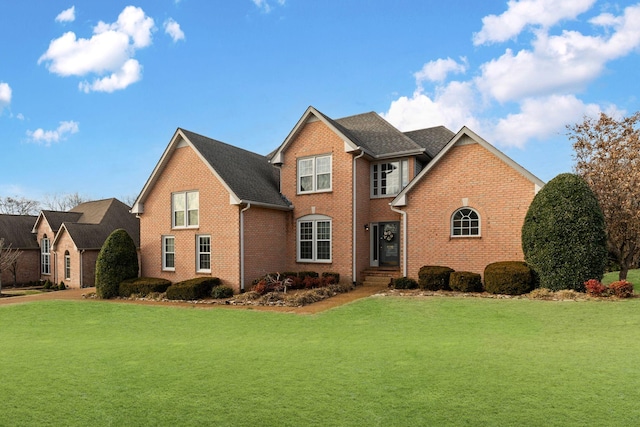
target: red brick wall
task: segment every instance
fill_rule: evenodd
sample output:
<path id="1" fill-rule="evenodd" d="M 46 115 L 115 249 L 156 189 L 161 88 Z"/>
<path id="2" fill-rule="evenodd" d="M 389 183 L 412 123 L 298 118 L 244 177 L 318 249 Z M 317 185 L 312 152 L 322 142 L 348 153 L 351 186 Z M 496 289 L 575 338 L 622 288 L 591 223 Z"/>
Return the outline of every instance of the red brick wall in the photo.
<path id="1" fill-rule="evenodd" d="M 161 277 L 176 282 L 200 276 L 210 276 L 220 278 L 224 284 L 238 290 L 240 281 L 239 250 L 239 206 L 229 204 L 229 193 L 211 171 L 190 147 L 182 147 L 175 150 L 144 202 L 144 212 L 140 217 L 141 239 L 141 276 Z M 173 192 L 199 190 L 199 224 L 198 228 L 172 229 L 171 193 Z M 196 236 L 201 234 L 210 235 L 212 244 L 211 265 L 211 273 L 203 274 L 196 272 Z M 162 235 L 173 235 L 175 239 L 175 271 L 162 271 Z"/>
<path id="2" fill-rule="evenodd" d="M 52 259 L 55 264 L 55 270 L 57 273 L 55 276 L 56 284 L 59 284 L 62 280 L 68 288 L 80 288 L 80 255 L 68 233 L 63 231 L 56 242 L 55 253 Z M 71 277 L 69 281 L 65 276 L 65 252 L 68 251 L 71 259 Z"/>
<path id="3" fill-rule="evenodd" d="M 408 215 L 408 276 L 417 278 L 419 268 L 424 265 L 444 265 L 459 271 L 470 271 L 482 274 L 486 265 L 498 261 L 524 259 L 521 247 L 521 228 L 528 208 L 535 194 L 534 184 L 479 144 L 454 146 L 408 195 L 406 211 Z M 459 208 L 463 207 L 463 199 L 468 199 L 468 207 L 475 209 L 481 217 L 481 237 L 450 238 L 450 227 L 451 215 Z"/>
<path id="4" fill-rule="evenodd" d="M 316 121 L 305 125 L 284 152 L 284 160 L 281 171 L 281 191 L 293 204 L 295 209 L 288 219 L 287 253 L 288 263 L 287 269 L 293 271 L 316 271 L 320 273 L 330 271 L 339 273 L 343 281 L 352 281 L 352 155 L 344 151 L 344 141 L 322 122 Z M 302 216 L 314 214 L 332 217 L 332 263 L 308 263 L 296 262 L 296 221 Z M 297 158 L 324 154 L 332 154 L 332 192 L 297 195 Z"/>
<path id="5" fill-rule="evenodd" d="M 287 271 L 287 231 L 288 218 L 291 214 L 289 212 L 253 207 L 244 212 L 245 264 L 245 290 L 249 290 L 254 280 L 267 274 Z"/>
<path id="6" fill-rule="evenodd" d="M 40 278 L 40 251 L 37 249 L 33 250 L 21 250 L 21 254 L 18 260 L 16 274 L 16 284 L 25 284 L 31 282 L 38 281 Z M 9 267 L 1 273 L 2 286 L 13 285 L 14 282 L 13 273 Z"/>

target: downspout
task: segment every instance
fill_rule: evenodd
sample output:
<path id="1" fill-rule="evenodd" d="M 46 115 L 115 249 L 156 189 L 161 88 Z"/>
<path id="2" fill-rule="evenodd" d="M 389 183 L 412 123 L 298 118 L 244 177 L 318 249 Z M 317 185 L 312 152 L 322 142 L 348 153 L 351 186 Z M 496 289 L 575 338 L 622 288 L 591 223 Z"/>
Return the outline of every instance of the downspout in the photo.
<path id="1" fill-rule="evenodd" d="M 84 288 L 84 284 L 83 267 L 83 255 L 85 251 L 85 249 L 84 249 L 80 251 L 79 258 L 79 265 L 80 281 L 79 279 L 80 288 Z"/>
<path id="2" fill-rule="evenodd" d="M 402 247 L 403 251 L 403 276 L 407 278 L 407 218 L 407 214 L 405 211 L 394 208 L 390 203 L 390 209 L 394 212 L 398 213 L 402 215 L 402 235 L 403 243 Z"/>
<path id="3" fill-rule="evenodd" d="M 250 209 L 252 203 L 248 203 L 246 207 L 240 211 L 240 277 L 240 291 L 242 294 L 245 290 L 245 254 L 244 231 L 244 212 Z"/>
<path id="4" fill-rule="evenodd" d="M 353 179 L 352 202 L 352 210 L 353 214 L 352 223 L 352 229 L 353 233 L 352 242 L 352 277 L 353 285 L 357 284 L 356 283 L 356 259 L 357 253 L 356 249 L 357 229 L 356 225 L 357 215 L 356 195 L 357 191 L 356 182 L 357 177 L 356 168 L 356 160 L 360 158 L 366 153 L 362 149 L 360 154 L 353 158 L 353 164 L 352 169 Z"/>

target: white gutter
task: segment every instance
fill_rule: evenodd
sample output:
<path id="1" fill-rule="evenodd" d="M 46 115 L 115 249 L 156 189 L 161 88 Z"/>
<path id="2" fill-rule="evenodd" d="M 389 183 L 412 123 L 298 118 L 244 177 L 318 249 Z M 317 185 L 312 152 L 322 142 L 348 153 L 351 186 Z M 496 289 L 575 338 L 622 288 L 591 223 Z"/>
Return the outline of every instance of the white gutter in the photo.
<path id="1" fill-rule="evenodd" d="M 80 288 L 84 288 L 83 266 L 83 255 L 85 251 L 85 249 L 84 249 L 80 251 L 79 258 L 79 268 L 80 278 L 79 282 L 80 284 Z"/>
<path id="2" fill-rule="evenodd" d="M 403 243 L 402 247 L 403 251 L 403 276 L 407 278 L 407 212 L 394 208 L 390 203 L 390 209 L 394 212 L 398 213 L 402 215 L 402 235 Z"/>
<path id="3" fill-rule="evenodd" d="M 244 232 L 244 212 L 250 209 L 252 203 L 248 203 L 246 207 L 240 211 L 240 291 L 243 292 L 245 291 L 245 255 Z"/>
<path id="4" fill-rule="evenodd" d="M 356 282 L 356 259 L 357 253 L 356 249 L 357 231 L 356 222 L 357 218 L 356 216 L 357 212 L 356 201 L 356 189 L 357 191 L 356 182 L 357 175 L 356 170 L 356 160 L 360 158 L 365 154 L 364 150 L 361 150 L 361 153 L 357 156 L 353 158 L 353 162 L 352 171 L 353 179 L 352 202 L 352 210 L 353 214 L 352 223 L 353 238 L 352 243 L 352 281 L 354 285 Z"/>

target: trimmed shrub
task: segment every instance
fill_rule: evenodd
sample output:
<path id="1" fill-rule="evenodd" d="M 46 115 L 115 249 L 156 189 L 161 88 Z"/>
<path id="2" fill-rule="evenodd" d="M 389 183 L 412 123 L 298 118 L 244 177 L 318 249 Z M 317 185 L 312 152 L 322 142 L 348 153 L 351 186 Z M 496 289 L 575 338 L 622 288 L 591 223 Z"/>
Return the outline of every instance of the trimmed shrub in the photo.
<path id="1" fill-rule="evenodd" d="M 164 293 L 171 284 L 169 280 L 159 278 L 142 277 L 138 278 L 127 279 L 119 284 L 119 296 L 122 297 L 127 298 L 135 294 L 143 297 L 153 293 Z"/>
<path id="2" fill-rule="evenodd" d="M 174 300 L 195 300 L 204 299 L 210 296 L 214 286 L 220 286 L 221 282 L 219 278 L 211 277 L 200 277 L 176 283 L 168 287 L 166 293 L 167 299 Z"/>
<path id="3" fill-rule="evenodd" d="M 606 292 L 608 290 L 607 286 L 603 285 L 599 280 L 595 279 L 590 279 L 584 283 L 587 294 L 594 296 L 603 296 Z"/>
<path id="4" fill-rule="evenodd" d="M 100 298 L 107 299 L 118 296 L 120 283 L 127 279 L 136 278 L 138 275 L 138 258 L 135 244 L 127 232 L 123 229 L 117 229 L 111 233 L 105 241 L 98 255 L 95 270 L 96 295 Z"/>
<path id="5" fill-rule="evenodd" d="M 48 279 L 44 282 L 43 289 L 47 289 L 47 290 L 52 288 L 52 283 Z"/>
<path id="6" fill-rule="evenodd" d="M 485 291 L 494 294 L 521 295 L 528 293 L 535 287 L 535 276 L 533 271 L 526 263 L 519 261 L 507 261 L 503 262 L 498 262 L 487 265 L 484 272 Z"/>
<path id="7" fill-rule="evenodd" d="M 455 271 L 449 267 L 439 266 L 422 266 L 419 271 L 419 287 L 423 289 L 435 291 L 438 290 L 450 290 L 449 283 L 450 274 Z"/>
<path id="8" fill-rule="evenodd" d="M 211 293 L 211 297 L 215 299 L 223 299 L 233 297 L 234 293 L 233 289 L 227 286 L 223 286 L 221 285 L 219 286 L 214 286 Z"/>
<path id="9" fill-rule="evenodd" d="M 312 271 L 302 271 L 298 273 L 298 277 L 303 280 L 307 277 L 319 278 L 319 274 L 316 272 Z"/>
<path id="10" fill-rule="evenodd" d="M 605 225 L 604 216 L 594 193 L 585 181 L 578 175 L 567 173 L 558 175 L 543 187 L 534 198 L 527 212 L 522 229 L 522 246 L 526 262 L 539 276 L 541 286 L 552 290 L 571 289 L 584 292 L 584 282 L 591 278 L 602 279 L 607 259 Z"/>
<path id="11" fill-rule="evenodd" d="M 323 278 L 323 282 L 327 285 L 332 284 L 336 284 L 340 282 L 340 275 L 339 273 L 331 272 L 323 272 L 321 276 Z"/>
<path id="12" fill-rule="evenodd" d="M 483 290 L 481 275 L 477 273 L 462 271 L 455 271 L 450 274 L 449 284 L 450 288 L 454 291 L 465 292 L 482 292 Z"/>
<path id="13" fill-rule="evenodd" d="M 394 279 L 392 282 L 392 286 L 396 289 L 416 289 L 418 286 L 418 282 L 415 280 L 411 278 L 406 277 L 402 277 L 400 278 Z"/>
<path id="14" fill-rule="evenodd" d="M 609 285 L 609 292 L 610 294 L 619 298 L 628 298 L 633 296 L 633 292 L 634 290 L 633 286 L 629 281 L 624 280 L 614 282 Z"/>

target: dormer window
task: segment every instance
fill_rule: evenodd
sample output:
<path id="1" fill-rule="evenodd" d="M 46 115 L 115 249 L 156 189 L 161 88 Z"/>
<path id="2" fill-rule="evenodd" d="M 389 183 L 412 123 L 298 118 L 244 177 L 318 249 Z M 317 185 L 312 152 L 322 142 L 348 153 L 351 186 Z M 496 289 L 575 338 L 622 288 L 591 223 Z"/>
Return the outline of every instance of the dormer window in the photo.
<path id="1" fill-rule="evenodd" d="M 409 169 L 408 160 L 397 160 L 371 164 L 371 197 L 385 197 L 397 195 L 409 182 Z"/>
<path id="2" fill-rule="evenodd" d="M 298 194 L 331 191 L 332 160 L 331 155 L 317 156 L 299 159 L 297 160 L 298 188 Z"/>

